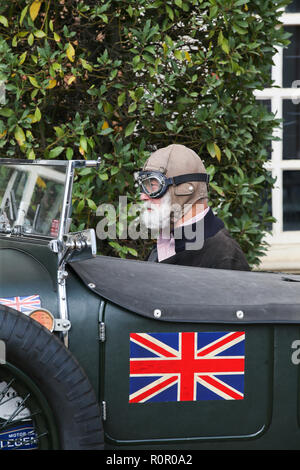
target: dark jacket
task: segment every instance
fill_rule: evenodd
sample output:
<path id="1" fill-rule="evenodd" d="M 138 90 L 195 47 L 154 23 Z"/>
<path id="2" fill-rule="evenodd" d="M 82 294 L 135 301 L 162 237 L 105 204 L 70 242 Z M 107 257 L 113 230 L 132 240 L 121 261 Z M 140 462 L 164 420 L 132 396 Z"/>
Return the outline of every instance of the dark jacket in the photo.
<path id="1" fill-rule="evenodd" d="M 184 236 L 184 232 L 182 238 L 175 237 L 175 250 L 176 254 L 168 258 L 161 261 L 161 263 L 208 268 L 237 270 L 248 271 L 250 270 L 247 260 L 238 243 L 233 239 L 225 228 L 224 223 L 209 210 L 205 217 L 197 223 L 192 224 L 192 228 L 193 232 L 200 228 L 198 224 L 205 224 L 201 227 L 204 238 L 202 248 L 196 249 L 186 249 L 187 243 L 192 244 L 193 240 L 187 240 Z M 147 261 L 158 262 L 157 251 L 156 246 L 150 253 Z"/>

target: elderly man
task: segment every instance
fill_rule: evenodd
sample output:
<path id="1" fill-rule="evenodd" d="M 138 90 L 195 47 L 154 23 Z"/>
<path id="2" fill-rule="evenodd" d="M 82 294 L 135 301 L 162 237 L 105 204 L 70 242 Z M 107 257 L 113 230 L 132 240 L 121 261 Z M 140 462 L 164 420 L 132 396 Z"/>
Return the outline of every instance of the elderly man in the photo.
<path id="1" fill-rule="evenodd" d="M 250 270 L 249 265 L 238 243 L 230 236 L 223 223 L 213 212 L 207 203 L 209 178 L 200 157 L 192 150 L 182 145 L 174 144 L 156 151 L 147 160 L 142 170 L 136 173 L 135 178 L 141 189 L 141 197 L 144 207 L 141 216 L 143 222 L 147 228 L 158 231 L 157 244 L 148 257 L 148 261 L 180 265 L 221 269 Z"/>

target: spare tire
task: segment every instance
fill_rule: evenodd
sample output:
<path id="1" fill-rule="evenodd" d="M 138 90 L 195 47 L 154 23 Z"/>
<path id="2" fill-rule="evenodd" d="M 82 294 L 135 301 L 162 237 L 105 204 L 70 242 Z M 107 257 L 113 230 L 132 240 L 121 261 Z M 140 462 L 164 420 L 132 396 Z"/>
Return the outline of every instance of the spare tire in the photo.
<path id="1" fill-rule="evenodd" d="M 98 450 L 103 449 L 103 433 L 100 409 L 93 389 L 84 371 L 71 353 L 55 335 L 51 333 L 38 323 L 23 314 L 0 304 L 0 339 L 5 347 L 5 362 L 0 365 L 0 449 L 33 449 Z"/>

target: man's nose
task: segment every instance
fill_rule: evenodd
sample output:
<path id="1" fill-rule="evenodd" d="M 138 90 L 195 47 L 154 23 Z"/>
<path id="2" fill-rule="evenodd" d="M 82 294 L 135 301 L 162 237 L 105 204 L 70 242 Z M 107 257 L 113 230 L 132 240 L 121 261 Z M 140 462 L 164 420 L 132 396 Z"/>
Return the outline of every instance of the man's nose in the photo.
<path id="1" fill-rule="evenodd" d="M 144 193 L 141 193 L 140 196 L 140 200 L 145 200 L 143 201 L 148 200 L 152 199 L 146 194 Z"/>

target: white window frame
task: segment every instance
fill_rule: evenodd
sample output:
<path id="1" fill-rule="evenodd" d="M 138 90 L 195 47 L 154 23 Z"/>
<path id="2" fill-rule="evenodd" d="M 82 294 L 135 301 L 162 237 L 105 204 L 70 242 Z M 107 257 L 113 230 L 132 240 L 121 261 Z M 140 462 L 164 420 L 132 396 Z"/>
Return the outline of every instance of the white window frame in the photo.
<path id="1" fill-rule="evenodd" d="M 273 134 L 281 139 L 277 141 L 272 141 L 272 153 L 271 160 L 266 165 L 272 172 L 272 176 L 277 179 L 275 185 L 272 191 L 272 214 L 276 221 L 273 225 L 272 229 L 272 233 L 267 235 L 266 240 L 270 245 L 278 245 L 299 244 L 300 249 L 300 231 L 283 231 L 283 171 L 288 170 L 293 170 L 300 171 L 300 159 L 283 160 L 283 147 L 282 143 L 283 131 L 281 124 Z M 274 85 L 280 88 L 267 88 L 263 90 L 255 90 L 254 93 L 257 99 L 262 100 L 271 100 L 271 110 L 277 119 L 282 119 L 282 109 L 283 99 L 298 99 L 300 103 L 300 88 L 293 87 L 287 88 L 282 88 L 283 66 L 283 48 L 279 47 L 273 59 L 274 64 L 272 67 L 272 80 L 274 80 Z M 300 13 L 283 13 L 280 19 L 284 26 L 291 25 L 298 25 L 300 28 Z M 300 267 L 300 251 L 299 252 L 299 258 L 297 260 Z"/>

